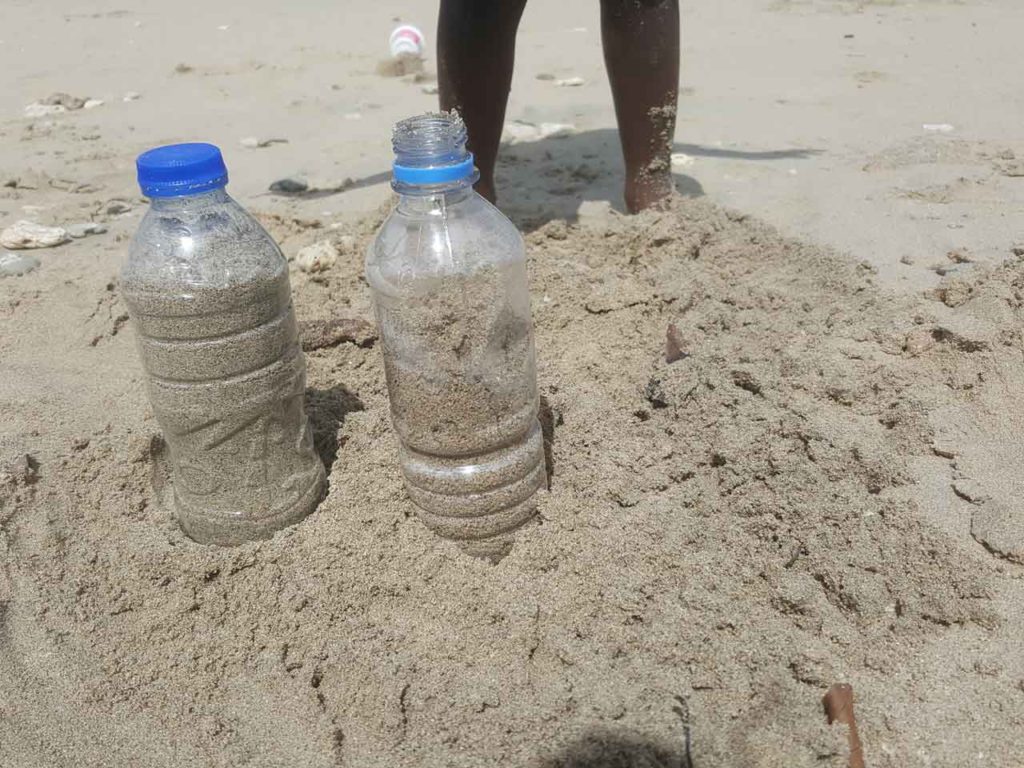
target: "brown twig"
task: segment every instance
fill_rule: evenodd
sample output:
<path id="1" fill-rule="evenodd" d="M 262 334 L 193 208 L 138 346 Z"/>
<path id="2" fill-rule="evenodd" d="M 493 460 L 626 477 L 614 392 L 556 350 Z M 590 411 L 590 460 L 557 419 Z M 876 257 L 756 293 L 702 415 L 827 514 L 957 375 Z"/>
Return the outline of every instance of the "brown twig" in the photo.
<path id="1" fill-rule="evenodd" d="M 865 768 L 862 747 L 857 729 L 854 711 L 854 702 L 852 686 L 846 683 L 838 683 L 832 685 L 822 699 L 827 721 L 830 725 L 836 722 L 847 725 L 848 729 L 849 754 L 848 768 Z"/>

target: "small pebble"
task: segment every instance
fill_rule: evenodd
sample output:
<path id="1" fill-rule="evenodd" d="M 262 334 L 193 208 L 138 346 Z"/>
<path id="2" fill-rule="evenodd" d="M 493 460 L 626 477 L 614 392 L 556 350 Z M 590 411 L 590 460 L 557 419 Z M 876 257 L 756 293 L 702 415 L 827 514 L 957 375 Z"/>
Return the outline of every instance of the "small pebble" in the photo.
<path id="1" fill-rule="evenodd" d="M 48 105 L 37 103 L 28 104 L 24 109 L 25 117 L 34 118 L 49 116 L 66 112 L 68 110 L 63 106 L 58 104 L 52 105 Z"/>
<path id="2" fill-rule="evenodd" d="M 308 190 L 309 186 L 307 182 L 292 178 L 285 178 L 274 182 L 269 186 L 269 191 L 276 194 L 289 195 L 299 194 Z"/>
<path id="3" fill-rule="evenodd" d="M 433 95 L 438 93 L 438 86 L 435 82 L 431 84 L 426 84 L 421 87 L 421 92 L 428 95 Z"/>
<path id="4" fill-rule="evenodd" d="M 80 239 L 90 235 L 107 233 L 107 228 L 101 224 L 93 222 L 84 222 L 78 224 L 72 225 L 67 228 L 68 235 L 74 239 Z"/>
<path id="5" fill-rule="evenodd" d="M 559 87 L 578 87 L 584 85 L 586 81 L 581 77 L 575 76 L 569 78 L 559 79 L 555 81 L 555 85 Z"/>
<path id="6" fill-rule="evenodd" d="M 355 253 L 357 246 L 357 241 L 355 237 L 351 235 L 342 235 L 335 240 L 335 244 L 340 253 Z"/>
<path id="7" fill-rule="evenodd" d="M 668 407 L 670 403 L 667 398 L 660 379 L 652 377 L 649 380 L 645 388 L 644 395 L 648 402 L 656 409 L 660 409 Z"/>
<path id="8" fill-rule="evenodd" d="M 665 357 L 666 363 L 670 364 L 690 356 L 684 349 L 684 344 L 678 328 L 675 324 L 670 323 L 667 328 L 666 336 Z"/>
<path id="9" fill-rule="evenodd" d="M 1024 177 L 1024 161 L 1014 161 L 1001 164 L 1000 171 L 1004 176 L 1016 178 Z"/>
<path id="10" fill-rule="evenodd" d="M 915 357 L 922 354 L 935 345 L 936 341 L 931 328 L 920 327 L 913 330 L 906 336 L 904 344 L 904 349 L 908 355 Z"/>
<path id="11" fill-rule="evenodd" d="M 90 98 L 85 101 L 83 105 L 83 109 L 92 109 L 101 106 L 105 103 L 104 100 L 100 99 Z"/>
<path id="12" fill-rule="evenodd" d="M 0 246 L 15 250 L 53 247 L 68 241 L 68 234 L 63 228 L 46 226 L 25 220 L 21 220 L 3 230 L 0 234 Z"/>
<path id="13" fill-rule="evenodd" d="M 967 302 L 973 292 L 970 284 L 964 280 L 960 279 L 951 279 L 949 282 L 938 287 L 937 291 L 939 299 L 947 306 L 953 308 L 960 306 Z"/>
<path id="14" fill-rule="evenodd" d="M 6 253 L 0 255 L 0 277 L 17 276 L 23 275 L 34 270 L 40 265 L 40 261 L 33 256 L 20 254 Z"/>
<path id="15" fill-rule="evenodd" d="M 62 92 L 56 92 L 39 102 L 44 105 L 57 105 L 65 107 L 68 110 L 74 110 L 81 109 L 86 103 L 87 99 L 73 96 Z"/>
<path id="16" fill-rule="evenodd" d="M 338 258 L 338 251 L 330 241 L 324 240 L 301 249 L 295 257 L 296 264 L 301 271 L 311 273 L 325 271 L 334 265 Z"/>
<path id="17" fill-rule="evenodd" d="M 135 101 L 141 98 L 141 94 L 137 92 L 131 91 L 126 93 L 125 93 L 122 99 L 125 102 L 130 102 Z"/>

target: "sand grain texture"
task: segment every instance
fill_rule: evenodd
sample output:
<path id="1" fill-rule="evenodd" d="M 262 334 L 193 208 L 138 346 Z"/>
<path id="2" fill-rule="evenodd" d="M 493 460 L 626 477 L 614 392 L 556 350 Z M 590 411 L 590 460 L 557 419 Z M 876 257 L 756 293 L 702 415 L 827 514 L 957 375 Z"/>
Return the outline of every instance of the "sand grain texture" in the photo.
<path id="1" fill-rule="evenodd" d="M 939 765 L 982 750 L 1000 767 L 1021 760 L 1020 619 L 1007 603 L 1014 575 L 964 531 L 936 524 L 911 478 L 914 460 L 937 460 L 935 417 L 950 408 L 970 411 L 993 365 L 1020 354 L 1018 263 L 978 277 L 973 296 L 1003 295 L 994 343 L 982 348 L 943 330 L 978 307 L 889 297 L 873 284 L 872 272 L 710 205 L 691 202 L 664 213 L 571 226 L 555 221 L 527 236 L 541 388 L 553 478 L 536 523 L 521 531 L 512 553 L 496 566 L 464 556 L 417 521 L 402 486 L 379 350 L 346 342 L 309 352 L 307 407 L 329 473 L 330 495 L 310 518 L 268 541 L 227 550 L 194 545 L 177 530 L 166 505 L 166 450 L 142 404 L 132 404 L 76 446 L 35 448 L 29 435 L 10 436 L 4 462 L 35 451 L 36 470 L 14 463 L 0 485 L 0 644 L 0 765 L 105 765 L 107 743 L 124 764 L 237 766 L 432 765 L 613 766 L 844 766 L 846 734 L 825 724 L 820 697 L 833 681 L 849 681 L 857 691 L 860 734 L 869 766 L 919 766 L 922 745 Z M 298 316 L 328 316 L 333 294 L 359 295 L 362 264 L 353 257 L 329 271 L 330 284 L 297 281 L 294 298 Z M 689 354 L 667 364 L 664 344 L 670 323 Z M 934 325 L 932 346 L 908 352 L 905 340 Z M 949 384 L 965 364 L 973 373 L 972 392 Z M 135 365 L 130 344 L 114 339 L 123 366 Z M 936 698 L 935 687 L 956 686 L 959 701 Z M 10 311 L 14 322 L 34 305 L 27 296 Z M 370 225 L 351 230 L 365 244 Z"/>

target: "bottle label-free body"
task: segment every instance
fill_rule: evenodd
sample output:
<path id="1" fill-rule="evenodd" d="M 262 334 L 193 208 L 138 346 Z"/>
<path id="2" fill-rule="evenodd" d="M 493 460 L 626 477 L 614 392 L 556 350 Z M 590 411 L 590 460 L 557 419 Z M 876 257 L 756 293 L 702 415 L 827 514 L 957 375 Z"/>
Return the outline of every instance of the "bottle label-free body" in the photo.
<path id="1" fill-rule="evenodd" d="M 315 451 L 303 406 L 305 370 L 285 273 L 277 280 L 226 290 L 196 290 L 178 299 L 125 289 L 148 381 L 151 403 L 171 450 L 175 501 L 179 518 L 188 533 L 198 539 L 228 544 L 271 533 L 279 521 L 302 518 L 318 502 L 324 471 Z"/>
<path id="2" fill-rule="evenodd" d="M 394 426 L 406 446 L 418 452 L 443 456 L 465 456 L 488 452 L 526 437 L 538 413 L 534 352 L 528 306 L 516 306 L 506 298 L 504 283 L 508 276 L 493 267 L 467 275 L 455 275 L 425 280 L 417 293 L 394 300 L 379 295 L 375 302 Z"/>
<path id="3" fill-rule="evenodd" d="M 513 297 L 527 293 L 507 290 L 508 280 L 525 280 L 525 273 L 511 275 L 492 266 L 469 274 L 429 278 L 402 298 L 377 295 L 375 301 L 394 426 L 402 443 L 402 466 L 408 492 L 422 520 L 439 535 L 469 543 L 502 535 L 519 527 L 535 514 L 535 496 L 546 480 L 543 439 L 537 416 L 538 401 L 534 355 L 528 300 L 517 306 Z"/>

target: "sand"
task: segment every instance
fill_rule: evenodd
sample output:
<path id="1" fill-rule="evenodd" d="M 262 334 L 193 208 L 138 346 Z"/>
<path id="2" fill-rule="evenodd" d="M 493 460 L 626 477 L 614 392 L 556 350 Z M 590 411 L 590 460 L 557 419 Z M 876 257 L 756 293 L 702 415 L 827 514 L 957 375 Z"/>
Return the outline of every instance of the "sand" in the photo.
<path id="1" fill-rule="evenodd" d="M 616 213 L 621 176 L 592 3 L 529 4 L 509 119 L 577 124 L 577 135 L 505 148 L 499 169 L 501 203 L 527 235 L 540 387 L 553 475 L 535 525 L 497 566 L 467 557 L 419 523 L 403 487 L 360 253 L 386 213 L 390 123 L 436 103 L 415 83 L 374 73 L 395 14 L 429 29 L 434 4 L 272 6 L 190 4 L 179 18 L 129 4 L 87 12 L 65 2 L 12 6 L 0 51 L 0 166 L 0 223 L 103 224 L 108 232 L 33 253 L 41 266 L 0 284 L 0 766 L 481 766 L 844 766 L 843 730 L 827 726 L 819 699 L 833 682 L 851 682 L 869 766 L 1016 766 L 1024 762 L 1024 610 L 1019 403 L 1024 396 L 1020 181 L 1020 95 L 1011 78 L 995 77 L 1016 45 L 1017 3 L 742 3 L 741 10 L 704 0 L 684 4 L 684 86 L 676 150 L 692 158 L 676 182 L 694 198 L 669 213 L 630 220 Z M 236 194 L 293 254 L 328 237 L 343 255 L 323 273 L 290 273 L 299 327 L 323 331 L 309 343 L 307 409 L 329 475 L 330 493 L 314 515 L 270 540 L 225 551 L 192 543 L 177 529 L 166 501 L 167 456 L 147 400 L 116 275 L 143 210 L 132 180 L 133 155 L 155 142 L 198 138 L 224 144 Z M 58 91 L 107 103 L 49 118 L 24 119 L 23 107 Z M 271 182 L 297 174 L 336 194 L 267 196 Z M 552 88 L 541 73 L 586 78 L 581 88 Z M 289 140 L 252 151 L 236 143 L 252 134 Z M 682 357 L 664 362 L 669 326 Z M 923 133 L 922 124 L 953 124 L 952 133 Z"/>
<path id="2" fill-rule="evenodd" d="M 1023 277 L 1024 265 L 1009 265 L 972 288 L 972 299 L 953 311 L 936 299 L 902 300 L 878 290 L 870 271 L 707 204 L 690 201 L 672 211 L 582 228 L 552 222 L 528 237 L 542 397 L 552 416 L 552 484 L 539 509 L 543 524 L 522 530 L 511 553 L 496 567 L 465 556 L 416 521 L 402 485 L 378 350 L 346 344 L 309 353 L 310 414 L 319 443 L 336 438 L 328 498 L 310 518 L 267 542 L 226 550 L 195 545 L 178 531 L 154 484 L 166 459 L 154 424 L 114 417 L 84 445 L 34 459 L 39 468 L 4 480 L 6 722 L 8 761 L 29 755 L 46 765 L 84 763 L 74 742 L 39 727 L 39 718 L 68 717 L 88 743 L 115 741 L 131 763 L 162 765 L 159 748 L 205 765 L 471 765 L 502 761 L 517 765 L 685 765 L 687 748 L 695 765 L 843 765 L 843 734 L 824 725 L 819 696 L 836 679 L 854 684 L 866 752 L 876 765 L 904 765 L 924 744 L 940 761 L 982 749 L 1006 766 L 1020 757 L 1022 663 L 1000 594 L 1009 587 L 1009 564 L 929 520 L 913 489 L 909 465 L 936 452 L 932 415 L 944 408 L 968 408 L 994 357 L 1019 355 L 1015 310 L 1004 298 L 1002 324 L 974 330 L 974 305 Z M 353 258 L 330 273 L 332 290 L 359 291 L 361 264 Z M 309 282 L 294 290 L 300 317 L 332 311 Z M 971 706 L 948 708 L 932 691 L 954 684 L 972 698 Z M 582 757 L 605 741 L 632 757 L 619 763 Z M 687 356 L 669 365 L 663 351 L 671 322 Z M 145 749 L 110 730 L 146 721 Z M 958 668 L 935 662 L 939 647 L 956 641 Z M 73 714 L 48 696 L 73 685 Z M 950 386 L 951 375 L 963 376 L 972 387 Z"/>

